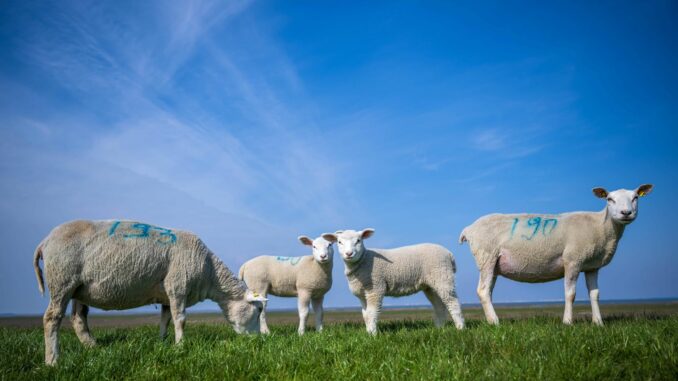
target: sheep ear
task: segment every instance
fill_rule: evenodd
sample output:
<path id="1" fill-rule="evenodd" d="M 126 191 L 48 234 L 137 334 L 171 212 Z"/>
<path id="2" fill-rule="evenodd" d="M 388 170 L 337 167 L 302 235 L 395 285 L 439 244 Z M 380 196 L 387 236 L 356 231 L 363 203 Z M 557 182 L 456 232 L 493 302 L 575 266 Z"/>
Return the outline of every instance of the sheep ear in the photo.
<path id="1" fill-rule="evenodd" d="M 264 302 L 268 301 L 268 299 L 264 297 L 264 296 L 250 290 L 248 290 L 245 298 L 247 302 Z"/>
<path id="2" fill-rule="evenodd" d="M 636 192 L 638 195 L 638 196 L 642 197 L 652 192 L 653 186 L 652 184 L 643 184 L 637 188 Z"/>
<path id="3" fill-rule="evenodd" d="M 313 244 L 313 242 L 309 237 L 305 236 L 299 236 L 298 239 L 302 244 L 308 246 L 312 246 Z"/>
<path id="4" fill-rule="evenodd" d="M 363 229 L 361 233 L 361 237 L 364 239 L 366 239 L 370 237 L 374 234 L 375 230 L 371 228 L 365 228 L 367 229 Z"/>
<path id="5" fill-rule="evenodd" d="M 322 236 L 324 239 L 332 243 L 337 242 L 337 237 L 335 234 L 331 233 L 323 233 Z"/>
<path id="6" fill-rule="evenodd" d="M 600 187 L 597 187 L 592 190 L 594 195 L 599 198 L 606 198 L 608 194 L 608 193 L 605 189 Z"/>

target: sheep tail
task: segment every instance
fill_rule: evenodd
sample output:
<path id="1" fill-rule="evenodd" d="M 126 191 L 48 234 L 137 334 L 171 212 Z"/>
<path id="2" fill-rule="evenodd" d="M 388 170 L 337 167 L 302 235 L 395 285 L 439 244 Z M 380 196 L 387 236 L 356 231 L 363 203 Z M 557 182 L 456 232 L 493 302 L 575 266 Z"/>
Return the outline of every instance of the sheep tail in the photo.
<path id="1" fill-rule="evenodd" d="M 39 290 L 41 295 L 44 296 L 44 282 L 43 275 L 42 271 L 40 267 L 40 261 L 43 257 L 43 251 L 42 253 L 43 246 L 42 242 L 36 249 L 33 260 L 34 269 L 38 283 Z"/>
<path id="2" fill-rule="evenodd" d="M 459 244 L 463 244 L 463 243 L 468 241 L 468 240 L 466 236 L 466 229 L 464 229 L 461 233 L 459 239 Z"/>

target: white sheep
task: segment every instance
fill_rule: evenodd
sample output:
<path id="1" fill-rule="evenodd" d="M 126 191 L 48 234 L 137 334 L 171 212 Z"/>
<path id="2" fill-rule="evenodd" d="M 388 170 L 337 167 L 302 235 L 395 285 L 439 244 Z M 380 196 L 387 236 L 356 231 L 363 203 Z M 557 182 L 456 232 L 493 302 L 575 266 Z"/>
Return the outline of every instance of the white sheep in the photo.
<path id="1" fill-rule="evenodd" d="M 170 318 L 174 321 L 176 343 L 182 340 L 185 321 L 185 309 L 205 299 L 216 301 L 237 333 L 259 332 L 258 317 L 266 299 L 252 292 L 192 233 L 131 221 L 108 220 L 104 221 L 74 221 L 57 226 L 37 247 L 34 257 L 34 266 L 40 291 L 44 293 L 44 279 L 38 262 L 43 258 L 45 279 L 50 291 L 50 301 L 43 318 L 45 343 L 45 362 L 50 365 L 58 361 L 58 330 L 69 301 L 73 300 L 72 324 L 79 339 L 85 346 L 92 346 L 96 343 L 89 331 L 87 320 L 89 306 L 110 310 L 120 310 L 158 303 L 162 305 L 160 328 L 161 336 L 165 335 Z"/>
<path id="2" fill-rule="evenodd" d="M 646 183 L 635 190 L 620 189 L 609 193 L 604 188 L 593 188 L 594 195 L 607 200 L 606 208 L 599 212 L 578 212 L 559 214 L 492 214 L 480 218 L 462 231 L 459 242 L 468 241 L 480 272 L 480 277 L 477 292 L 488 322 L 492 324 L 498 324 L 498 319 L 491 302 L 492 292 L 498 275 L 521 282 L 544 282 L 565 278 L 565 307 L 563 320 L 564 324 L 571 324 L 576 282 L 580 272 L 584 272 L 592 308 L 592 322 L 599 325 L 603 324 L 599 308 L 598 270 L 612 260 L 625 227 L 636 218 L 638 208 L 637 199 L 651 193 L 652 185 Z"/>
<path id="3" fill-rule="evenodd" d="M 330 289 L 332 285 L 333 250 L 332 243 L 321 237 L 312 240 L 305 236 L 301 236 L 297 239 L 303 244 L 312 248 L 312 255 L 299 257 L 259 256 L 248 261 L 240 268 L 239 278 L 245 281 L 249 288 L 265 296 L 269 294 L 284 297 L 298 297 L 298 304 L 299 322 L 298 333 L 303 336 L 309 309 L 309 303 L 311 301 L 315 315 L 315 324 L 317 332 L 323 330 L 323 302 L 324 296 Z M 270 333 L 266 321 L 266 302 L 260 318 L 261 333 Z"/>
<path id="4" fill-rule="evenodd" d="M 443 327 L 449 312 L 458 330 L 464 328 L 464 321 L 455 288 L 455 277 L 456 267 L 452 253 L 440 245 L 432 244 L 421 244 L 390 249 L 366 249 L 362 241 L 373 235 L 374 229 L 365 229 L 361 231 L 348 230 L 322 234 L 324 238 L 331 242 L 337 242 L 339 251 L 345 263 L 345 272 L 351 292 L 361 301 L 363 318 L 368 332 L 373 335 L 377 333 L 377 322 L 384 296 L 406 296 L 422 291 L 434 307 L 434 322 L 437 327 Z"/>

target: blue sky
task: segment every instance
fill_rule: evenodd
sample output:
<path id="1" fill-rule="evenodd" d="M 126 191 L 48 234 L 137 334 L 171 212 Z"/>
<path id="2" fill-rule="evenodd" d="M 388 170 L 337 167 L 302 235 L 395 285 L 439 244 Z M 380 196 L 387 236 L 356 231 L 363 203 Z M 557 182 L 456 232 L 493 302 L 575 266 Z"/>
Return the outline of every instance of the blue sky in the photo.
<path id="1" fill-rule="evenodd" d="M 249 258 L 260 254 L 303 255 L 310 253 L 295 240 L 300 233 L 312 236 L 336 229 L 374 227 L 377 233 L 367 242 L 374 247 L 391 247 L 420 242 L 441 243 L 454 252 L 458 265 L 457 287 L 463 303 L 476 303 L 477 268 L 467 247 L 456 244 L 461 229 L 490 212 L 559 212 L 603 209 L 603 203 L 591 195 L 591 187 L 632 188 L 647 182 L 655 184 L 654 192 L 640 202 L 640 218 L 627 229 L 612 264 L 600 271 L 601 299 L 678 297 L 674 270 L 677 265 L 670 205 L 675 204 L 677 174 L 678 88 L 678 7 L 674 1 L 572 3 L 568 2 L 463 2 L 447 3 L 369 2 L 363 4 L 267 1 L 109 2 L 7 2 L 0 8 L 0 236 L 4 248 L 0 254 L 0 313 L 42 313 L 48 299 L 39 297 L 31 263 L 34 248 L 53 226 L 72 219 L 128 218 L 197 232 L 233 271 Z M 495 294 L 496 301 L 563 300 L 563 283 L 525 284 L 499 279 Z M 330 306 L 358 306 L 343 277 L 343 264 L 336 256 L 334 285 L 325 303 Z M 389 299 L 386 304 L 424 304 L 424 297 Z M 294 307 L 294 299 L 274 299 L 271 308 Z M 582 275 L 578 285 L 579 299 L 587 299 Z M 204 302 L 195 309 L 214 309 L 216 305 Z"/>

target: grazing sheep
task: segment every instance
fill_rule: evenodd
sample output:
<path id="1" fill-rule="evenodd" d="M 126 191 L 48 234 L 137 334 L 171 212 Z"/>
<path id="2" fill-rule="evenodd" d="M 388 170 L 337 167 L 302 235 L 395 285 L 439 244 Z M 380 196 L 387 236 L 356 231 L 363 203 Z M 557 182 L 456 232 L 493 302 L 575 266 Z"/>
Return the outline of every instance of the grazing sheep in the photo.
<path id="1" fill-rule="evenodd" d="M 621 189 L 608 193 L 604 188 L 593 188 L 594 195 L 607 200 L 606 208 L 599 212 L 576 212 L 553 215 L 535 214 L 493 214 L 482 217 L 463 230 L 459 242 L 468 241 L 480 272 L 480 277 L 477 292 L 484 310 L 487 321 L 492 324 L 499 324 L 491 300 L 492 292 L 498 275 L 521 282 L 547 282 L 565 277 L 565 307 L 563 320 L 564 324 L 571 324 L 576 282 L 580 272 L 584 272 L 592 308 L 592 322 L 599 325 L 603 324 L 599 308 L 598 270 L 612 260 L 625 227 L 637 217 L 638 198 L 650 193 L 653 185 L 645 184 L 634 190 Z"/>
<path id="2" fill-rule="evenodd" d="M 34 266 L 40 290 L 44 294 L 44 283 L 39 261 L 43 258 L 45 278 L 50 291 L 50 301 L 43 318 L 45 342 L 45 362 L 50 365 L 55 364 L 58 358 L 58 330 L 69 301 L 73 300 L 72 324 L 79 339 L 86 347 L 96 344 L 88 329 L 87 318 L 89 306 L 110 310 L 123 310 L 156 303 L 162 304 L 160 328 L 161 336 L 165 335 L 170 318 L 174 321 L 176 343 L 180 342 L 183 336 L 186 308 L 205 299 L 210 299 L 219 304 L 227 319 L 238 333 L 259 331 L 258 316 L 266 299 L 253 293 L 192 233 L 168 229 L 132 221 L 107 220 L 103 221 L 74 221 L 57 226 L 37 247 L 34 257 Z"/>
<path id="3" fill-rule="evenodd" d="M 317 331 L 322 331 L 323 325 L 323 302 L 324 296 L 330 289 L 332 285 L 333 250 L 332 244 L 321 237 L 312 240 L 305 236 L 299 236 L 299 240 L 302 244 L 312 247 L 312 256 L 295 257 L 261 256 L 251 259 L 240 268 L 239 278 L 245 281 L 249 288 L 265 296 L 269 294 L 284 297 L 298 297 L 298 304 L 299 322 L 298 333 L 303 336 L 309 309 L 309 301 L 311 301 L 315 315 L 315 325 Z M 269 333 L 265 312 L 266 302 L 260 316 L 261 333 Z"/>
<path id="4" fill-rule="evenodd" d="M 455 277 L 456 267 L 452 253 L 440 245 L 430 244 L 421 244 L 391 249 L 366 249 L 362 241 L 373 235 L 374 229 L 365 229 L 361 231 L 348 230 L 322 234 L 326 240 L 338 243 L 338 247 L 345 264 L 345 273 L 352 293 L 360 299 L 363 317 L 368 332 L 373 335 L 377 333 L 377 322 L 384 296 L 403 296 L 422 291 L 434 307 L 434 322 L 437 327 L 443 327 L 449 312 L 458 330 L 465 326 L 455 288 Z"/>

